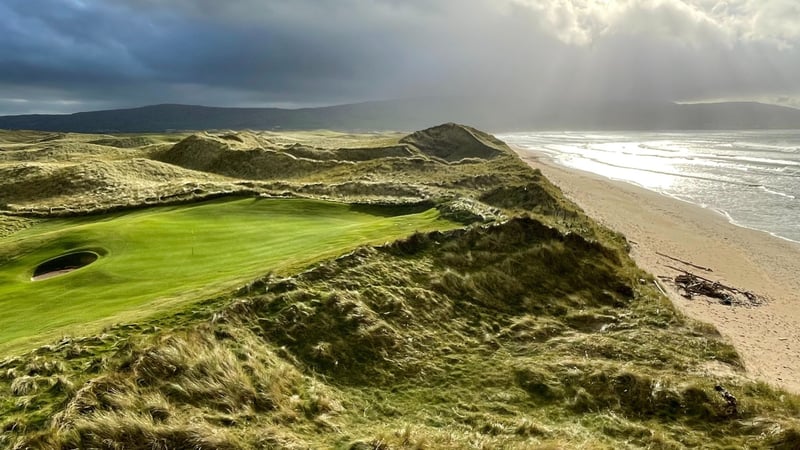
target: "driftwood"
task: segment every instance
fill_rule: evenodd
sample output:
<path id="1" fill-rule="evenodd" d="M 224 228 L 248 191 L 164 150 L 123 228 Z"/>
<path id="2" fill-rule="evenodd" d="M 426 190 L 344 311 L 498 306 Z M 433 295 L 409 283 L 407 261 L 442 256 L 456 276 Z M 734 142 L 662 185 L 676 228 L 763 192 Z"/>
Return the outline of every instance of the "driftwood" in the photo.
<path id="1" fill-rule="evenodd" d="M 668 265 L 664 266 L 671 269 L 693 277 L 706 282 L 716 284 L 723 288 L 727 290 L 737 290 L 737 289 L 730 287 L 718 282 L 692 273 L 683 269 Z"/>
<path id="2" fill-rule="evenodd" d="M 658 255 L 669 259 L 686 265 L 692 267 L 708 272 L 713 272 L 712 268 L 702 266 L 677 258 L 671 256 L 660 252 L 654 252 Z"/>
<path id="3" fill-rule="evenodd" d="M 658 282 L 659 281 L 653 280 L 654 284 L 662 294 L 663 295 L 668 298 L 668 294 L 667 293 L 661 286 Z"/>
<path id="4" fill-rule="evenodd" d="M 749 291 L 743 290 L 720 283 L 676 267 L 667 265 L 668 268 L 680 272 L 680 274 L 670 280 L 678 289 L 680 294 L 684 297 L 690 299 L 697 295 L 718 299 L 721 304 L 731 306 L 758 306 L 765 302 L 763 298 Z"/>

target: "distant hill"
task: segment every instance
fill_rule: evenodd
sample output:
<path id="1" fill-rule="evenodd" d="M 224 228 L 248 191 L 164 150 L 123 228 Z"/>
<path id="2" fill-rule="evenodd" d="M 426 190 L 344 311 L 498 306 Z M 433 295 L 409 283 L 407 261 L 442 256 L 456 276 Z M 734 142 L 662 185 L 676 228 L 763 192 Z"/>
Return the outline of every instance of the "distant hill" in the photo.
<path id="1" fill-rule="evenodd" d="M 800 109 L 750 102 L 691 104 L 657 103 L 598 103 L 546 104 L 494 99 L 438 98 L 425 98 L 371 102 L 314 108 L 291 109 L 269 108 L 230 108 L 167 104 L 127 109 L 97 111 L 58 115 L 30 115 L 0 116 L 0 129 L 96 133 L 131 133 L 213 129 L 294 130 L 322 129 L 345 130 L 414 130 L 445 122 L 458 122 L 496 131 L 571 129 L 622 130 L 785 129 L 800 128 Z"/>

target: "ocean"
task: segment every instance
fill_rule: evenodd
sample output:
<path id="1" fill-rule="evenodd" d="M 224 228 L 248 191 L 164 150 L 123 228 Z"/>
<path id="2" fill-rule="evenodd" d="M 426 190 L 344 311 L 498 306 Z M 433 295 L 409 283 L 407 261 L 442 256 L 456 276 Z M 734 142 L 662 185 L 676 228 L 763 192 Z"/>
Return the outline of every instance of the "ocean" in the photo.
<path id="1" fill-rule="evenodd" d="M 609 178 L 627 182 L 722 213 L 733 224 L 767 232 L 783 239 L 800 242 L 800 129 L 774 131 L 655 132 L 523 132 L 497 135 L 500 139 L 519 147 L 534 150 L 547 156 L 557 164 L 599 174 Z"/>

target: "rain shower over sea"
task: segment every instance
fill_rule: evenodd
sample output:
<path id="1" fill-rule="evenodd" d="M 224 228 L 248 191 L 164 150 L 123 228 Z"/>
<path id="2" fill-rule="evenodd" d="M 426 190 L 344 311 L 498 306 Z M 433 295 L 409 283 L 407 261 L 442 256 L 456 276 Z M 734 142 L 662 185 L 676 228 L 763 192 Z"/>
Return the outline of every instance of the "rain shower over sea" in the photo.
<path id="1" fill-rule="evenodd" d="M 776 131 L 653 132 L 529 132 L 505 134 L 497 136 L 510 144 L 544 154 L 560 165 L 596 173 L 614 179 L 633 183 L 648 189 L 719 212 L 736 225 L 764 231 L 784 239 L 800 242 L 800 130 Z"/>

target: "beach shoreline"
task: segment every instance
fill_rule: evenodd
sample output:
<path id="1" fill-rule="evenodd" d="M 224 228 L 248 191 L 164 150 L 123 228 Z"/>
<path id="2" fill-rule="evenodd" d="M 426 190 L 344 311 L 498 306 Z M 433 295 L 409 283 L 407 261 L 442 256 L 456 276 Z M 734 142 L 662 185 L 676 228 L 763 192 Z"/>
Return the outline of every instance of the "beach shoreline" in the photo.
<path id="1" fill-rule="evenodd" d="M 768 299 L 762 306 L 734 307 L 699 299 L 689 300 L 682 297 L 672 288 L 662 283 L 675 306 L 687 316 L 714 325 L 735 347 L 741 356 L 749 376 L 800 394 L 800 281 L 796 276 L 800 271 L 800 244 L 761 231 L 734 225 L 721 213 L 626 182 L 612 180 L 596 174 L 558 165 L 546 155 L 529 149 L 511 146 L 525 162 L 538 169 L 589 215 L 602 224 L 625 235 L 631 244 L 631 255 L 640 267 L 654 275 L 674 277 L 678 272 L 666 266 L 677 264 L 663 254 L 714 270 L 702 275 L 730 286 L 755 293 Z"/>

